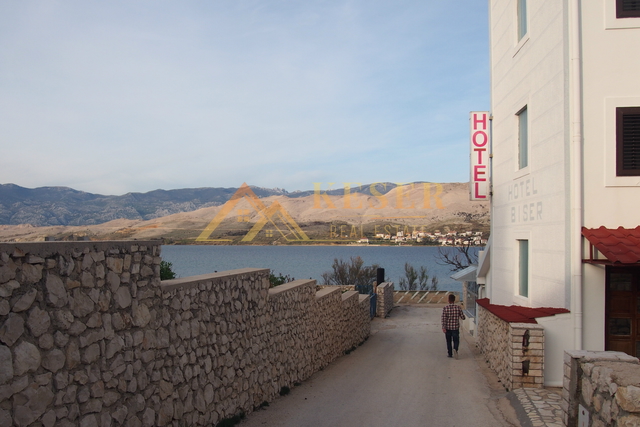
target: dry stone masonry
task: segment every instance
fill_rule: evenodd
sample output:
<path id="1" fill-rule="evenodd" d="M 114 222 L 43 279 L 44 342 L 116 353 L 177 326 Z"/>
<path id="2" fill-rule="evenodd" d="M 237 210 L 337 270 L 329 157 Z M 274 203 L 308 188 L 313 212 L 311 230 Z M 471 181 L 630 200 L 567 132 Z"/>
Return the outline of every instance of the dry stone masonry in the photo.
<path id="1" fill-rule="evenodd" d="M 638 359 L 621 352 L 566 351 L 564 358 L 563 405 L 565 413 L 565 426 L 603 427 L 607 426 L 618 427 L 635 427 L 640 426 L 640 365 Z"/>
<path id="2" fill-rule="evenodd" d="M 478 318 L 478 345 L 492 369 L 497 373 L 498 377 L 507 390 L 511 390 L 525 387 L 540 388 L 544 387 L 544 330 L 541 325 L 529 323 L 510 323 L 501 319 L 482 306 L 478 306 L 477 314 Z"/>
<path id="3" fill-rule="evenodd" d="M 385 282 L 377 286 L 376 292 L 377 296 L 376 315 L 378 317 L 385 318 L 389 313 L 393 307 L 394 303 L 394 284 L 391 282 Z"/>
<path id="4" fill-rule="evenodd" d="M 375 316 L 383 318 L 387 317 L 394 305 L 395 291 L 393 282 L 383 282 L 382 284 L 375 286 L 376 301 Z M 322 289 L 328 288 L 333 289 L 339 288 L 343 292 L 356 290 L 354 285 L 318 285 L 317 288 Z"/>
<path id="5" fill-rule="evenodd" d="M 277 396 L 283 387 L 292 387 L 366 339 L 370 331 L 369 298 L 352 291 L 343 293 L 338 289 L 316 290 L 315 280 L 299 280 L 269 290 L 268 269 L 246 269 L 160 282 L 160 248 L 159 241 L 128 242 L 52 242 L 32 244 L 0 244 L 0 426 L 98 426 L 213 425 L 240 412 L 248 412 Z"/>

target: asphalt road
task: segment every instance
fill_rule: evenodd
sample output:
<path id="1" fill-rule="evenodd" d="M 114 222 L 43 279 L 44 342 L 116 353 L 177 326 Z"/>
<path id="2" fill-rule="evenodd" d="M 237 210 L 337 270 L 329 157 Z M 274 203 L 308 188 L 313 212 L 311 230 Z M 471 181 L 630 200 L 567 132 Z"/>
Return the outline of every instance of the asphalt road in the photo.
<path id="1" fill-rule="evenodd" d="M 400 306 L 394 308 L 387 319 L 374 319 L 371 336 L 364 344 L 350 354 L 342 357 L 300 385 L 292 389 L 289 395 L 278 398 L 267 407 L 250 414 L 240 423 L 241 427 L 272 426 L 276 427 L 421 426 L 480 426 L 495 427 L 520 425 L 502 387 L 479 354 L 471 337 L 461 333 L 460 356 L 458 360 L 446 357 L 446 345 L 440 324 L 441 309 L 421 306 Z"/>

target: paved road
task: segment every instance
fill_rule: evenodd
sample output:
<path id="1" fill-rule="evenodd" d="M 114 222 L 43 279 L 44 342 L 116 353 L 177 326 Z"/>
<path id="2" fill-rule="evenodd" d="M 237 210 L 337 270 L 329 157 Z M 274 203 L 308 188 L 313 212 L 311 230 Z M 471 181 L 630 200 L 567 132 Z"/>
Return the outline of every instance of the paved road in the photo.
<path id="1" fill-rule="evenodd" d="M 365 426 L 369 427 L 414 426 L 481 427 L 520 426 L 503 389 L 478 355 L 471 337 L 461 337 L 460 359 L 446 358 L 446 344 L 440 325 L 441 309 L 416 306 L 395 307 L 387 319 L 375 319 L 372 325 L 372 336 L 354 352 L 339 359 L 291 391 L 289 395 L 277 399 L 266 408 L 252 413 L 241 423 L 241 427 L 275 426 L 280 427 L 332 427 Z"/>

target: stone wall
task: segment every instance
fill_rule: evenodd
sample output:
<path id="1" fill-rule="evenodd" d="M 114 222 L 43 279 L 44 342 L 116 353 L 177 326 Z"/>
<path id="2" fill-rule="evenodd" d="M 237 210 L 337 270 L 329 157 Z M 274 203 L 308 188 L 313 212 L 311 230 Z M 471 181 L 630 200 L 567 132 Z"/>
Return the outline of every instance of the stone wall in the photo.
<path id="1" fill-rule="evenodd" d="M 394 286 L 393 282 L 383 282 L 382 284 L 375 287 L 376 296 L 376 311 L 375 316 L 385 318 L 392 309 L 394 304 Z M 317 288 L 322 289 L 334 289 L 338 288 L 343 292 L 356 290 L 354 285 L 318 285 Z"/>
<path id="2" fill-rule="evenodd" d="M 501 319 L 482 306 L 477 306 L 477 343 L 490 366 L 496 373 L 501 382 L 507 390 L 526 387 L 539 388 L 544 387 L 544 331 L 542 325 L 527 323 L 510 323 Z"/>
<path id="3" fill-rule="evenodd" d="M 393 307 L 394 303 L 394 286 L 393 282 L 385 282 L 379 285 L 378 284 L 376 291 L 377 295 L 376 310 L 376 316 L 379 317 L 385 318 L 389 313 Z"/>
<path id="4" fill-rule="evenodd" d="M 93 426 L 213 425 L 240 412 L 247 412 L 278 395 L 283 388 L 292 386 L 365 340 L 370 332 L 369 299 L 354 292 L 327 289 L 316 292 L 315 280 L 299 280 L 269 290 L 268 269 L 245 269 L 159 282 L 160 241 L 132 242 L 57 242 L 34 244 L 0 244 L 0 425 Z"/>
<path id="5" fill-rule="evenodd" d="M 640 426 L 640 365 L 638 359 L 620 352 L 565 351 L 564 361 L 563 408 L 565 414 L 564 424 L 569 427 L 579 426 L 590 427 L 627 427 Z M 584 422 L 579 425 L 579 420 Z"/>

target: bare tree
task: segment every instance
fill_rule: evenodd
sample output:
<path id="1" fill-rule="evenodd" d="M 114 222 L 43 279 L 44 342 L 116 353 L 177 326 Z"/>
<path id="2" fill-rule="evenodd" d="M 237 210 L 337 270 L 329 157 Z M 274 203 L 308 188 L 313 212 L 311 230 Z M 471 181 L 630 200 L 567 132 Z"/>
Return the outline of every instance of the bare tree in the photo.
<path id="1" fill-rule="evenodd" d="M 435 276 L 433 276 L 431 281 L 432 283 L 430 288 L 428 289 L 432 291 L 437 291 L 438 289 L 438 278 Z"/>
<path id="2" fill-rule="evenodd" d="M 419 289 L 422 290 L 428 290 L 428 284 L 429 276 L 427 272 L 427 268 L 423 266 L 420 267 L 419 276 Z"/>
<path id="3" fill-rule="evenodd" d="M 438 253 L 436 256 L 436 263 L 439 265 L 448 266 L 451 272 L 455 272 L 464 269 L 473 264 L 477 264 L 478 260 L 478 254 L 476 250 L 472 249 L 471 242 L 466 242 L 462 246 L 448 247 L 438 247 Z"/>
<path id="4" fill-rule="evenodd" d="M 429 277 L 426 266 L 421 266 L 418 272 L 413 266 L 406 262 L 404 268 L 405 270 L 405 278 L 400 278 L 399 285 L 400 289 L 412 291 L 417 289 L 422 290 L 428 290 L 428 281 Z"/>

